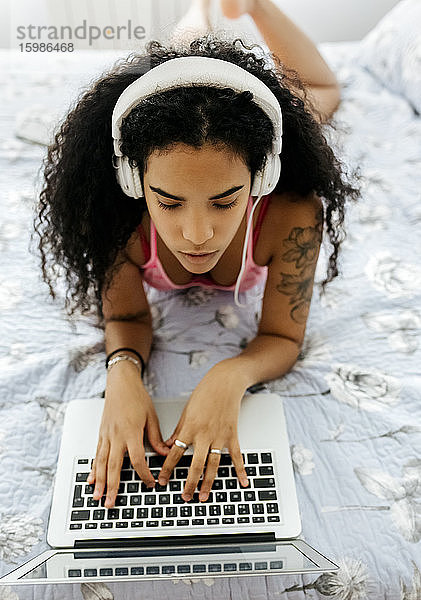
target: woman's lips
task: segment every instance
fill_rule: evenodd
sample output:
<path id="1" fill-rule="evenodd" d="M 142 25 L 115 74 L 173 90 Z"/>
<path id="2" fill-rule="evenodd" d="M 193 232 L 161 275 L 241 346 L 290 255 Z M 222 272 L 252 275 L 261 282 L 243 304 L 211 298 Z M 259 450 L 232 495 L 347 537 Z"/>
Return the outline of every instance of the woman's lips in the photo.
<path id="1" fill-rule="evenodd" d="M 215 252 L 199 255 L 194 255 L 182 252 L 183 255 L 191 262 L 195 264 L 201 264 L 205 263 L 212 257 L 213 257 L 216 252 L 215 250 Z"/>

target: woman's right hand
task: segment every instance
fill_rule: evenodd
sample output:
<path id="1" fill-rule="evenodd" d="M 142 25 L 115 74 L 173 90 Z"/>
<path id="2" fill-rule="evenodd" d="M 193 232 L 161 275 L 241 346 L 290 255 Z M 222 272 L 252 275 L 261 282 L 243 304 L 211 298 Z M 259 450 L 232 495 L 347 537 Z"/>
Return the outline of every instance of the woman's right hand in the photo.
<path id="1" fill-rule="evenodd" d="M 98 500 L 103 496 L 105 487 L 107 491 L 105 507 L 110 509 L 114 505 L 120 482 L 120 474 L 124 455 L 127 450 L 133 467 L 143 482 L 149 487 L 154 487 L 155 481 L 146 463 L 143 441 L 143 435 L 145 427 L 150 445 L 158 453 L 166 456 L 170 450 L 163 440 L 160 429 L 157 415 L 151 399 L 140 378 L 138 368 L 129 361 L 121 361 L 111 368 L 108 374 L 105 395 L 105 401 L 96 453 L 87 482 L 89 484 L 96 482 L 93 499 Z"/>

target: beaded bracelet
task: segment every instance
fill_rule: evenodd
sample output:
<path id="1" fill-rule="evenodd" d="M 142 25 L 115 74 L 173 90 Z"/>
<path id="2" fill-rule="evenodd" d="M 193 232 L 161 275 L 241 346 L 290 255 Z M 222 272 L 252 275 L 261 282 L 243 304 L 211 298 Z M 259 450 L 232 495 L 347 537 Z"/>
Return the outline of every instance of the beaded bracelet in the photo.
<path id="1" fill-rule="evenodd" d="M 129 351 L 133 353 L 139 358 L 141 365 L 141 377 L 143 377 L 146 366 L 144 361 L 140 353 L 135 350 L 131 348 L 125 347 L 121 348 L 120 348 L 113 351 L 107 356 L 105 365 L 106 369 L 108 369 L 108 365 L 111 358 L 116 354 L 123 351 Z"/>

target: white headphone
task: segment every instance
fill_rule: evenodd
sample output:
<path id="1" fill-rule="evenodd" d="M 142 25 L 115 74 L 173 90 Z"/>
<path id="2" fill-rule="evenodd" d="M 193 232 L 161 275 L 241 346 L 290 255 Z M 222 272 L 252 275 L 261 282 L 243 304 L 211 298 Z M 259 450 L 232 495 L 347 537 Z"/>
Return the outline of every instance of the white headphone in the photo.
<path id="1" fill-rule="evenodd" d="M 255 174 L 250 194 L 257 197 L 249 219 L 243 251 L 242 267 L 236 282 L 235 301 L 239 307 L 238 290 L 241 277 L 244 270 L 248 239 L 254 211 L 262 196 L 269 194 L 275 187 L 279 179 L 281 168 L 280 154 L 282 147 L 282 113 L 278 100 L 269 88 L 258 78 L 234 63 L 209 57 L 191 56 L 171 59 L 153 68 L 137 79 L 124 90 L 118 99 L 112 114 L 112 131 L 114 150 L 113 165 L 116 170 L 117 181 L 126 195 L 135 198 L 143 197 L 144 193 L 138 168 L 130 166 L 128 157 L 123 155 L 120 148 L 121 138 L 121 122 L 142 99 L 173 88 L 188 86 L 194 84 L 212 87 L 229 88 L 239 92 L 250 91 L 253 95 L 253 100 L 265 113 L 273 124 L 274 134 L 271 152 L 267 154 L 264 168 Z"/>

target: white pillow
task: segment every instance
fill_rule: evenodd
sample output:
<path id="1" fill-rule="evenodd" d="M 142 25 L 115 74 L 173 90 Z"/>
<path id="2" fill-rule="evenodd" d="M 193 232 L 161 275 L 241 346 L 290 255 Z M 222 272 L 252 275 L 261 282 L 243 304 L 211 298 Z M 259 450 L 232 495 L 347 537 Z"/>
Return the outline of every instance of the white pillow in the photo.
<path id="1" fill-rule="evenodd" d="M 393 9 L 389 11 L 367 35 L 361 41 L 359 56 L 359 63 L 382 82 L 387 88 L 396 93 L 403 95 L 410 103 L 417 113 L 421 115 L 421 0 L 401 0 Z"/>

